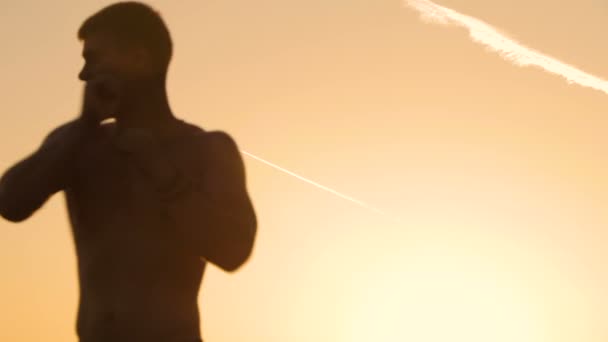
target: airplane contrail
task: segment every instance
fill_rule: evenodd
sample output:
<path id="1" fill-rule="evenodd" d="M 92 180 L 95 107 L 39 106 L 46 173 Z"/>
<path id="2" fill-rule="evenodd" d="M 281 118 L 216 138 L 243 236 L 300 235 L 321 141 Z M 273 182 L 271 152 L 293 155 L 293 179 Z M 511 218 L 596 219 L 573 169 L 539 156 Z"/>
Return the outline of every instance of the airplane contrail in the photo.
<path id="1" fill-rule="evenodd" d="M 432 23 L 458 26 L 467 29 L 471 38 L 474 42 L 485 46 L 490 50 L 497 53 L 504 59 L 520 67 L 533 66 L 539 67 L 547 72 L 563 77 L 570 84 L 577 84 L 581 86 L 591 88 L 608 94 L 608 81 L 583 71 L 575 67 L 526 46 L 507 36 L 488 24 L 478 19 L 460 13 L 427 0 L 404 0 L 406 5 L 419 12 L 423 20 Z"/>
<path id="2" fill-rule="evenodd" d="M 264 159 L 241 149 L 240 152 L 252 158 L 277 170 L 287 174 L 316 187 L 343 199 L 351 202 L 357 205 L 376 213 L 391 219 L 395 221 L 400 221 L 398 218 L 394 217 L 383 211 L 362 201 L 350 196 L 346 195 L 331 188 L 323 185 L 298 174 L 288 170 L 271 162 Z"/>
<path id="3" fill-rule="evenodd" d="M 472 40 L 476 43 L 483 45 L 490 50 L 497 53 L 504 59 L 519 67 L 536 66 L 548 72 L 562 77 L 570 84 L 577 84 L 581 86 L 591 88 L 608 94 L 608 81 L 583 71 L 575 67 L 526 46 L 507 36 L 488 24 L 480 20 L 439 5 L 429 0 L 404 0 L 405 5 L 419 12 L 423 20 L 432 23 L 458 26 L 467 29 Z M 400 219 L 390 216 L 385 212 L 353 197 L 344 194 L 279 166 L 273 163 L 241 149 L 242 153 L 273 168 L 341 198 L 374 212 L 400 222 Z"/>

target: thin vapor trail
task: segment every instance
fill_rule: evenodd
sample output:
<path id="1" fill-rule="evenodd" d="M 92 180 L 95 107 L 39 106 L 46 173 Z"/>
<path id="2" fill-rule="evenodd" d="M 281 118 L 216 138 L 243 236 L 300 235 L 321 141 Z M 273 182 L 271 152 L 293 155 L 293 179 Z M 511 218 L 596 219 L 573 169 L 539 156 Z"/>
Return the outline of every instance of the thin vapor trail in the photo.
<path id="1" fill-rule="evenodd" d="M 405 4 L 420 13 L 423 20 L 432 23 L 458 26 L 467 29 L 472 40 L 476 43 L 483 45 L 490 50 L 497 53 L 504 59 L 520 67 L 533 66 L 539 67 L 547 72 L 563 77 L 570 84 L 577 84 L 581 86 L 591 88 L 608 94 L 608 81 L 583 71 L 575 67 L 526 46 L 507 36 L 488 24 L 478 19 L 460 13 L 427 0 L 404 0 Z M 399 218 L 392 217 L 383 211 L 353 197 L 344 194 L 295 173 L 248 152 L 241 150 L 242 153 L 258 161 L 327 192 L 358 205 L 364 208 L 397 221 L 401 222 Z"/>
<path id="2" fill-rule="evenodd" d="M 404 0 L 406 5 L 419 12 L 425 21 L 444 25 L 453 25 L 462 27 L 468 30 L 471 38 L 474 42 L 485 46 L 490 50 L 497 53 L 506 60 L 520 67 L 533 66 L 539 67 L 548 72 L 562 77 L 570 84 L 577 84 L 581 86 L 591 88 L 608 94 L 608 81 L 593 75 L 526 46 L 506 36 L 490 25 L 478 19 L 460 13 L 427 0 Z"/>
<path id="3" fill-rule="evenodd" d="M 273 168 L 296 178 L 307 183 L 341 198 L 351 202 L 376 213 L 390 218 L 397 221 L 399 219 L 392 217 L 383 211 L 372 206 L 362 201 L 352 197 L 339 192 L 333 189 L 323 185 L 286 169 L 264 159 L 241 149 L 240 152 L 256 160 Z"/>

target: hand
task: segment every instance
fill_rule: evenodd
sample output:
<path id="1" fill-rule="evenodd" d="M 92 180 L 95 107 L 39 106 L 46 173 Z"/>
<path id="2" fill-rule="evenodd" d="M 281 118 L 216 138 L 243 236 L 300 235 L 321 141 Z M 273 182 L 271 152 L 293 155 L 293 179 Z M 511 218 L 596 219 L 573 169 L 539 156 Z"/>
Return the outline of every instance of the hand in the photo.
<path id="1" fill-rule="evenodd" d="M 116 78 L 108 75 L 100 75 L 86 82 L 84 92 L 83 107 L 81 116 L 88 124 L 97 125 L 102 121 L 115 115 L 119 103 L 121 90 L 120 83 Z"/>

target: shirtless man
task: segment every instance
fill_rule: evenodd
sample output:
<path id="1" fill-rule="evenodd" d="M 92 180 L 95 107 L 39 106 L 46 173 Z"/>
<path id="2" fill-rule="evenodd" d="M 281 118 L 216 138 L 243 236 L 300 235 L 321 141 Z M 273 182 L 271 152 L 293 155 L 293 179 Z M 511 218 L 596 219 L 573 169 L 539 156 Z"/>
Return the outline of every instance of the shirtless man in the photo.
<path id="1" fill-rule="evenodd" d="M 7 220 L 19 222 L 28 218 L 54 193 L 64 191 L 77 253 L 80 296 L 77 324 L 77 332 L 81 342 L 188 342 L 201 341 L 197 296 L 207 261 L 229 272 L 236 270 L 250 257 L 256 233 L 256 217 L 246 189 L 244 167 L 238 148 L 230 136 L 220 131 L 209 132 L 176 118 L 169 107 L 165 87 L 166 75 L 172 49 L 170 35 L 160 16 L 145 4 L 125 2 L 108 6 L 86 20 L 77 34 L 84 43 L 83 56 L 86 62 L 78 78 L 86 82 L 82 112 L 78 118 L 54 130 L 34 153 L 8 170 L 0 180 L 0 214 Z"/>

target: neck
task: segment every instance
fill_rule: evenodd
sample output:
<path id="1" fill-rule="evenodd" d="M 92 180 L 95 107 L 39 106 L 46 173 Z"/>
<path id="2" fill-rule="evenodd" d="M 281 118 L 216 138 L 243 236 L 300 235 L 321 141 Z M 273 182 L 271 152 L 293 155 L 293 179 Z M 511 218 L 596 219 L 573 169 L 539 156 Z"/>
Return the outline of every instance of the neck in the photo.
<path id="1" fill-rule="evenodd" d="M 170 120 L 175 119 L 170 107 L 167 96 L 164 81 L 160 80 L 146 80 L 134 83 L 124 89 L 124 96 L 120 106 L 116 120 L 117 129 L 120 131 L 138 129 L 162 129 Z"/>

